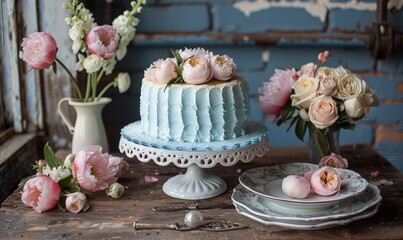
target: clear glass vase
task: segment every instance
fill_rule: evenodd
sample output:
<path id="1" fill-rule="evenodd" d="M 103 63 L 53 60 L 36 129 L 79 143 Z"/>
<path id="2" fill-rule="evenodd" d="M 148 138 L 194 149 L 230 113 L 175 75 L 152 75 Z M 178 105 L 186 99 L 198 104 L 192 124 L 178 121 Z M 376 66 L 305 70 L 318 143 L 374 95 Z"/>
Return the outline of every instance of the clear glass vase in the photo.
<path id="1" fill-rule="evenodd" d="M 308 125 L 309 131 L 309 140 L 308 144 L 309 150 L 309 158 L 312 163 L 317 164 L 324 157 L 331 154 L 331 153 L 340 154 L 340 146 L 339 141 L 340 129 L 335 130 L 330 127 L 326 129 L 320 129 L 316 128 L 313 124 L 309 123 Z"/>

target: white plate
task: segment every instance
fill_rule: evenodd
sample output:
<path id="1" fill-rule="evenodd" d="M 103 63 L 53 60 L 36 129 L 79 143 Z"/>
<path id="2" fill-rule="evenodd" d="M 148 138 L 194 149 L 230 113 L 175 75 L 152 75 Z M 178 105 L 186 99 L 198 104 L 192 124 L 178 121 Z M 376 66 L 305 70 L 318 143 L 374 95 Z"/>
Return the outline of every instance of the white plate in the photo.
<path id="1" fill-rule="evenodd" d="M 379 188 L 373 184 L 369 184 L 367 189 L 362 193 L 349 199 L 344 200 L 339 203 L 335 204 L 330 208 L 320 211 L 306 212 L 288 211 L 278 207 L 279 206 L 269 199 L 263 198 L 247 190 L 241 185 L 239 185 L 235 188 L 231 198 L 234 204 L 241 206 L 254 215 L 274 220 L 310 221 L 320 221 L 336 219 L 358 214 L 380 203 L 382 199 Z"/>
<path id="2" fill-rule="evenodd" d="M 303 230 L 314 230 L 328 228 L 343 225 L 345 225 L 354 221 L 370 217 L 377 213 L 378 209 L 378 205 L 371 208 L 357 215 L 354 215 L 347 218 L 337 219 L 338 220 L 325 221 L 303 222 L 294 221 L 276 220 L 265 218 L 254 214 L 248 211 L 240 205 L 235 205 L 236 209 L 238 213 L 251 219 L 266 225 L 270 225 L 279 226 L 292 229 Z"/>
<path id="3" fill-rule="evenodd" d="M 283 178 L 289 175 L 303 175 L 306 171 L 316 170 L 320 167 L 316 164 L 304 163 L 291 163 L 289 164 L 283 164 L 250 169 L 244 172 L 239 178 L 239 182 L 248 190 L 262 197 L 270 199 L 276 202 L 286 208 L 291 204 L 295 204 L 291 208 L 300 208 L 311 211 L 314 210 L 320 210 L 330 206 L 334 203 L 362 193 L 367 188 L 368 184 L 367 180 L 361 177 L 361 175 L 351 170 L 345 169 L 336 169 L 340 174 L 342 181 L 339 193 L 331 196 L 321 196 L 311 192 L 306 198 L 302 199 L 292 198 L 285 195 L 282 191 L 281 186 L 281 182 Z"/>

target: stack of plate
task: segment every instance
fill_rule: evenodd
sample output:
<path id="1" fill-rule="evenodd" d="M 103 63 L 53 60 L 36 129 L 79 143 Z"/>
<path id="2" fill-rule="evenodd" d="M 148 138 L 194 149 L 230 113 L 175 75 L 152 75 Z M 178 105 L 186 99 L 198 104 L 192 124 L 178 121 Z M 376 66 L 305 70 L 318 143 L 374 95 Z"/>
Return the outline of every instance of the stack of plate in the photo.
<path id="1" fill-rule="evenodd" d="M 348 224 L 353 221 L 369 217 L 375 214 L 382 199 L 379 189 L 374 185 L 369 183 L 359 174 L 353 171 L 346 169 L 336 169 L 339 171 L 342 183 L 339 193 L 331 196 L 320 196 L 312 192 L 304 199 L 297 199 L 286 196 L 282 191 L 281 187 L 282 179 L 289 175 L 303 175 L 305 172 L 318 169 L 318 165 L 306 163 L 292 163 L 279 165 L 256 168 L 245 171 L 239 178 L 240 183 L 234 190 L 232 196 L 232 200 L 238 212 L 243 215 L 266 225 L 273 225 L 302 230 L 309 230 L 325 228 Z"/>

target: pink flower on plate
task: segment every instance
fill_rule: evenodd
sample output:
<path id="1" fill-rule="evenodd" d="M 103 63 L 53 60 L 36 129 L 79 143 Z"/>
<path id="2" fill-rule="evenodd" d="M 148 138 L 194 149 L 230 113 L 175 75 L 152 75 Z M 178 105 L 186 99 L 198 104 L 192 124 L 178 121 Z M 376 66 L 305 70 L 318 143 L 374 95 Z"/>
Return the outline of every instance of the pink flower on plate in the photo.
<path id="1" fill-rule="evenodd" d="M 41 70 L 49 67 L 55 61 L 58 48 L 57 49 L 57 44 L 55 40 L 50 33 L 44 32 L 35 32 L 31 34 L 26 38 L 23 38 L 23 41 L 21 45 L 22 49 L 19 53 L 19 58 L 26 62 L 31 69 L 37 70 Z"/>
<path id="2" fill-rule="evenodd" d="M 184 81 L 189 84 L 202 84 L 207 82 L 212 78 L 213 74 L 212 70 L 210 66 L 209 61 L 202 57 L 191 57 L 184 63 L 183 67 L 182 76 Z"/>
<path id="3" fill-rule="evenodd" d="M 80 192 L 75 192 L 66 195 L 66 209 L 71 212 L 76 214 L 83 210 L 85 206 L 87 200 L 86 199 L 86 195 Z"/>
<path id="4" fill-rule="evenodd" d="M 338 192 L 339 192 L 341 185 L 341 179 L 338 172 L 334 169 L 330 167 L 326 166 L 315 171 L 312 176 L 310 181 L 312 190 L 317 194 L 323 196 L 327 196 L 332 195 Z"/>
<path id="5" fill-rule="evenodd" d="M 21 199 L 24 204 L 31 207 L 39 213 L 50 210 L 56 206 L 61 194 L 61 189 L 58 183 L 56 182 L 48 176 L 44 175 L 39 175 L 27 181 L 24 186 L 22 195 Z"/>
<path id="6" fill-rule="evenodd" d="M 103 25 L 101 26 L 97 26 L 91 29 L 86 38 L 86 42 L 88 46 L 88 51 L 93 54 L 97 55 L 105 59 L 108 59 L 114 56 L 115 53 L 118 46 L 119 40 L 119 36 L 116 31 L 112 26 L 108 25 Z"/>
<path id="7" fill-rule="evenodd" d="M 292 91 L 293 75 L 292 71 L 288 69 L 284 70 L 279 69 L 275 69 L 275 74 L 271 77 L 269 81 L 264 83 L 263 87 L 258 90 L 260 94 L 264 95 L 259 97 L 260 107 L 265 114 L 268 121 L 275 121 L 279 117 L 282 110 L 289 100 Z"/>
<path id="8" fill-rule="evenodd" d="M 119 166 L 123 158 L 112 156 L 106 153 L 102 154 L 100 146 L 95 145 L 91 145 L 86 147 L 82 150 L 77 153 L 74 162 L 74 170 L 76 174 L 77 180 L 82 188 L 94 192 L 104 190 L 110 186 L 111 184 L 115 183 L 118 178 L 115 176 L 119 169 Z"/>
<path id="9" fill-rule="evenodd" d="M 332 153 L 329 155 L 324 157 L 320 160 L 319 165 L 320 167 L 327 166 L 338 168 L 347 168 L 348 166 L 348 161 L 340 155 L 333 153 Z"/>

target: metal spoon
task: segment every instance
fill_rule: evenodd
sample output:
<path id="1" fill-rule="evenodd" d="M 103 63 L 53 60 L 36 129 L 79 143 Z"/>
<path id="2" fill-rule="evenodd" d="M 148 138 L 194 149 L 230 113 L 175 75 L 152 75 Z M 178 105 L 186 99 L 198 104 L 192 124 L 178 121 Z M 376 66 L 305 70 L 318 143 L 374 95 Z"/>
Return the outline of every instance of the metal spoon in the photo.
<path id="1" fill-rule="evenodd" d="M 136 221 L 134 222 L 133 226 L 136 230 L 141 229 L 169 229 L 173 230 L 186 231 L 190 230 L 195 229 L 210 231 L 223 231 L 234 230 L 244 228 L 248 226 L 239 223 L 228 221 L 220 220 L 205 222 L 200 212 L 198 211 L 189 211 L 185 216 L 184 220 L 185 224 L 173 223 L 164 224 L 152 223 L 140 223 Z"/>

